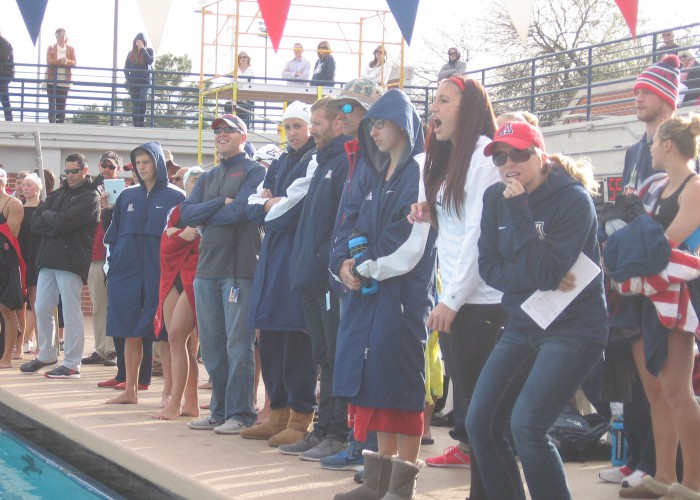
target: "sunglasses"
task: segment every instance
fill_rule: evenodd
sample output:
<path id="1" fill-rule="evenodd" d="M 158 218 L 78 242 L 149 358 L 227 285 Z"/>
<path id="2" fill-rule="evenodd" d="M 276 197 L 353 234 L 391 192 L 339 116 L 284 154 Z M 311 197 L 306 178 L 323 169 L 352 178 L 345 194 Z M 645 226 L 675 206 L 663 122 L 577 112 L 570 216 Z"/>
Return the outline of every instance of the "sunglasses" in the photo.
<path id="1" fill-rule="evenodd" d="M 65 38 L 66 35 L 64 34 L 58 34 L 54 36 L 56 36 L 56 38 Z"/>
<path id="2" fill-rule="evenodd" d="M 348 114 L 352 113 L 354 109 L 358 107 L 358 105 L 350 103 L 345 103 L 339 107 L 339 109 L 342 113 L 347 114 Z"/>
<path id="3" fill-rule="evenodd" d="M 65 169 L 64 172 L 66 174 L 77 174 L 81 172 L 83 170 L 80 168 L 77 168 L 73 169 Z"/>
<path id="4" fill-rule="evenodd" d="M 375 129 L 380 130 L 384 128 L 385 122 L 383 118 L 378 118 L 374 119 L 371 119 L 369 122 L 370 126 L 370 130 L 372 128 L 377 128 Z"/>
<path id="5" fill-rule="evenodd" d="M 214 134 L 217 135 L 221 134 L 223 132 L 227 134 L 237 133 L 241 133 L 243 132 L 239 129 L 235 127 L 224 127 L 222 128 L 218 128 L 214 129 Z"/>
<path id="6" fill-rule="evenodd" d="M 509 156 L 513 162 L 518 163 L 523 163 L 529 160 L 535 152 L 528 149 L 523 150 L 517 149 L 513 149 L 508 153 L 502 151 L 494 153 L 492 156 L 493 162 L 495 166 L 500 167 L 505 165 Z"/>
<path id="7" fill-rule="evenodd" d="M 101 168 L 112 170 L 115 170 L 117 167 L 110 163 L 103 163 L 99 166 L 101 166 Z"/>

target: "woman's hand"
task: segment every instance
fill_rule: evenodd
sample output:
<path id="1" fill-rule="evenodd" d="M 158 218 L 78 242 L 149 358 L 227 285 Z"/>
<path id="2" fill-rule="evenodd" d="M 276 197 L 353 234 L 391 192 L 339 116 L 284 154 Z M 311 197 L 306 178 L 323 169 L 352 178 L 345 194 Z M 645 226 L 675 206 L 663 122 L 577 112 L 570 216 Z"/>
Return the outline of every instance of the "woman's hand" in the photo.
<path id="1" fill-rule="evenodd" d="M 440 302 L 432 311 L 429 316 L 426 325 L 429 329 L 447 333 L 450 333 L 451 325 L 457 313 L 457 312 Z"/>
<path id="2" fill-rule="evenodd" d="M 180 231 L 180 228 L 174 227 L 168 227 L 170 228 L 166 228 L 165 232 L 168 237 L 170 238 L 171 237 L 175 234 Z"/>
<path id="3" fill-rule="evenodd" d="M 112 209 L 113 205 L 108 204 L 107 199 L 109 195 L 109 193 L 105 191 L 100 194 L 100 206 L 102 210 L 107 209 Z"/>
<path id="4" fill-rule="evenodd" d="M 558 290 L 566 292 L 570 291 L 574 289 L 576 285 L 576 278 L 574 274 L 569 271 L 562 279 L 558 287 Z"/>
<path id="5" fill-rule="evenodd" d="M 187 227 L 180 232 L 179 237 L 186 241 L 190 242 L 195 240 L 195 239 L 200 236 L 198 230 L 194 227 L 187 226 Z"/>
<path id="6" fill-rule="evenodd" d="M 513 178 L 503 180 L 503 182 L 506 186 L 503 192 L 503 197 L 508 198 L 515 197 L 525 193 L 525 189 L 519 181 Z"/>
<path id="7" fill-rule="evenodd" d="M 358 291 L 361 285 L 359 278 L 354 276 L 351 270 L 355 263 L 354 259 L 348 259 L 343 262 L 339 272 L 339 276 L 341 280 L 347 288 L 354 291 Z"/>
<path id="8" fill-rule="evenodd" d="M 411 205 L 411 211 L 407 217 L 408 221 L 412 224 L 415 222 L 420 223 L 432 223 L 430 207 L 429 203 L 426 201 L 420 201 L 422 202 L 415 203 Z"/>

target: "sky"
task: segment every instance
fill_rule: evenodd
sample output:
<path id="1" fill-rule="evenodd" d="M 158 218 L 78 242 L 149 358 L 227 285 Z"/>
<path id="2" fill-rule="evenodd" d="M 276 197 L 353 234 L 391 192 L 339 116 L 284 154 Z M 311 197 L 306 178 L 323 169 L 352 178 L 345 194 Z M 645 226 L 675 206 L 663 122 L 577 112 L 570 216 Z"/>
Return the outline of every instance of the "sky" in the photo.
<path id="1" fill-rule="evenodd" d="M 38 48 L 33 46 L 14 0 L 3 0 L 3 15 L 0 20 L 0 33 L 13 44 L 16 62 L 31 63 L 45 63 L 46 48 L 55 41 L 54 32 L 57 27 L 66 28 L 70 44 L 74 46 L 79 67 L 112 67 L 114 38 L 114 0 L 49 0 Z M 247 49 L 253 60 L 252 64 L 259 77 L 265 73 L 265 53 L 268 60 L 268 77 L 278 76 L 285 62 L 293 57 L 291 46 L 299 38 L 306 47 L 305 57 L 313 63 L 316 59 L 314 47 L 324 36 L 330 39 L 337 63 L 336 79 L 342 81 L 357 77 L 358 58 L 343 52 L 349 52 L 348 45 L 339 39 L 343 38 L 336 27 L 301 21 L 288 21 L 286 30 L 279 53 L 275 55 L 271 47 L 265 50 L 264 39 L 256 36 L 248 37 L 244 43 L 258 46 Z M 406 53 L 406 64 L 432 56 L 426 49 L 426 43 L 440 43 L 434 39 L 438 28 L 447 29 L 457 25 L 457 20 L 481 14 L 489 2 L 481 0 L 423 0 L 420 5 L 412 46 Z M 201 14 L 194 12 L 201 7 L 198 0 L 173 0 L 166 27 L 157 55 L 169 52 L 175 55 L 188 54 L 193 61 L 193 71 L 198 72 L 200 67 L 201 27 Z M 696 0 L 639 0 L 641 17 L 650 19 L 649 30 L 663 29 L 670 26 L 700 21 L 700 2 Z M 121 69 L 135 34 L 147 31 L 135 0 L 118 0 L 119 10 L 117 45 L 117 67 Z M 362 13 L 335 9 L 318 9 L 311 11 L 293 4 L 334 5 L 336 0 L 293 0 L 289 18 L 309 19 L 322 18 L 333 20 L 356 19 Z M 232 69 L 232 49 L 224 49 L 215 54 L 213 49 L 205 49 L 204 59 L 205 73 L 214 72 L 215 61 L 219 61 L 219 72 L 223 74 L 225 65 Z M 359 8 L 370 7 L 388 10 L 384 0 L 353 0 L 352 5 Z M 492 65 L 493 56 L 477 55 L 468 66 L 470 70 Z M 367 21 L 363 37 L 379 39 L 378 21 Z M 389 28 L 388 39 L 400 41 L 393 19 L 389 17 L 386 24 Z M 348 38 L 357 38 L 356 27 L 340 24 Z M 213 22 L 216 16 L 207 16 L 207 33 L 217 32 Z M 389 46 L 390 58 L 396 61 L 399 53 L 398 46 Z M 223 27 L 221 37 L 232 39 L 232 30 Z M 369 54 L 375 45 L 374 41 L 363 46 L 363 51 Z M 435 61 L 436 70 L 444 61 Z M 253 30 L 257 29 L 257 22 L 253 23 Z"/>

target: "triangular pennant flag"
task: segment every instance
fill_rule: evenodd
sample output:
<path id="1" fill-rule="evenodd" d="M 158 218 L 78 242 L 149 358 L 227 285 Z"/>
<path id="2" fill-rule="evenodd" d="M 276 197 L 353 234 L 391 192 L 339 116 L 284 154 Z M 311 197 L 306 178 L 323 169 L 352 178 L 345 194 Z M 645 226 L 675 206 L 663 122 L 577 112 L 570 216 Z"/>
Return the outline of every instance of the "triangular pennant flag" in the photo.
<path id="1" fill-rule="evenodd" d="M 136 0 L 150 40 L 150 44 L 157 54 L 165 28 L 172 0 Z"/>
<path id="2" fill-rule="evenodd" d="M 258 0 L 258 5 L 266 27 L 268 36 L 272 44 L 275 53 L 277 52 L 283 34 L 289 11 L 291 0 Z"/>
<path id="3" fill-rule="evenodd" d="M 638 11 L 638 0 L 615 0 L 615 1 L 623 16 L 629 28 L 634 40 L 636 37 L 636 31 Z"/>
<path id="4" fill-rule="evenodd" d="M 18 6 L 33 44 L 36 45 L 40 32 L 48 0 L 17 0 L 17 4 Z"/>
<path id="5" fill-rule="evenodd" d="M 515 29 L 518 34 L 523 45 L 526 45 L 529 32 L 529 28 L 532 16 L 534 5 L 534 0 L 503 0 L 503 4 L 508 14 Z"/>
<path id="6" fill-rule="evenodd" d="M 407 44 L 410 46 L 416 19 L 419 2 L 419 0 L 387 0 L 387 3 L 396 21 Z"/>

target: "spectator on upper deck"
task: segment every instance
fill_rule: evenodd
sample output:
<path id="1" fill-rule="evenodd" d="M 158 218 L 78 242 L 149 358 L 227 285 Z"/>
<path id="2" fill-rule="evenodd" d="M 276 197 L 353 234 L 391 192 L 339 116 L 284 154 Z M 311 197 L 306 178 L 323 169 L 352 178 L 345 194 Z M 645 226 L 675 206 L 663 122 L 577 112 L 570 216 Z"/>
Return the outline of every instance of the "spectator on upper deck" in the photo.
<path id="1" fill-rule="evenodd" d="M 329 42 L 325 41 L 321 41 L 317 47 L 318 60 L 316 61 L 312 78 L 312 83 L 315 85 L 328 85 L 332 86 L 335 82 L 335 72 L 336 66 L 335 61 L 331 53 Z"/>
<path id="2" fill-rule="evenodd" d="M 448 62 L 444 65 L 442 67 L 438 73 L 438 81 L 442 80 L 449 77 L 462 74 L 466 72 L 467 66 L 466 62 L 460 60 L 461 54 L 455 46 L 448 49 Z"/>
<path id="3" fill-rule="evenodd" d="M 294 43 L 294 58 L 286 63 L 282 73 L 282 77 L 287 79 L 289 85 L 293 85 L 306 86 L 309 78 L 311 69 L 309 61 L 302 57 L 303 51 L 303 47 L 301 43 Z"/>
<path id="4" fill-rule="evenodd" d="M 675 36 L 674 32 L 670 30 L 662 33 L 663 45 L 658 49 L 665 54 L 673 54 L 678 56 L 681 46 L 675 43 Z"/>

